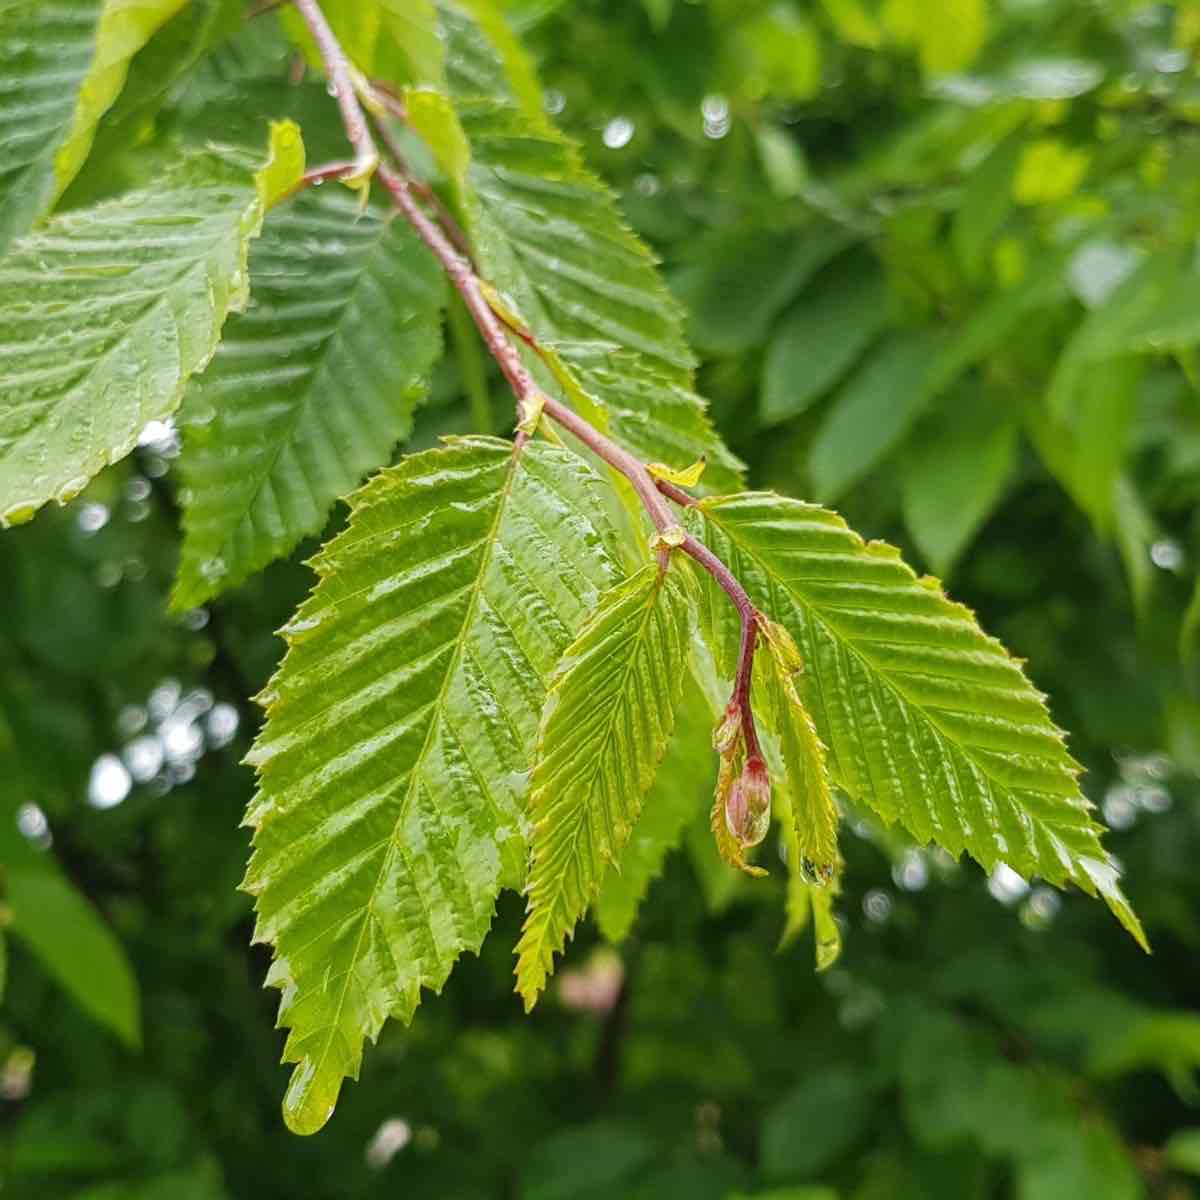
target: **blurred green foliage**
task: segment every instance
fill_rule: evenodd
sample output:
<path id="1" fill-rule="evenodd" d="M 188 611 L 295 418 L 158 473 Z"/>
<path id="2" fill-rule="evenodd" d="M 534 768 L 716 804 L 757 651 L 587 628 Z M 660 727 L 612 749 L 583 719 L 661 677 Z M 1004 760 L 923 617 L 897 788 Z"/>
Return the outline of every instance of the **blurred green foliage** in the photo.
<path id="1" fill-rule="evenodd" d="M 520 901 L 504 897 L 495 936 L 404 1029 L 391 1025 L 320 1139 L 285 1134 L 276 1103 L 284 1082 L 262 949 L 249 947 L 250 900 L 236 890 L 248 849 L 238 828 L 252 783 L 238 763 L 259 718 L 250 702 L 280 653 L 274 634 L 312 582 L 299 554 L 209 607 L 169 619 L 164 608 L 177 553 L 173 432 L 162 426 L 74 503 L 0 539 L 0 759 L 6 986 L 0 1017 L 0 1171 L 6 1196 L 48 1198 L 372 1197 L 503 1198 L 1109 1200 L 1200 1195 L 1200 976 L 1200 689 L 1200 279 L 1195 260 L 1200 207 L 1200 5 L 1110 0 L 812 0 L 811 4 L 723 0 L 512 0 L 509 14 L 539 61 L 551 109 L 615 188 L 685 302 L 717 422 L 757 484 L 837 504 L 863 533 L 890 539 L 935 571 L 1021 656 L 1067 730 L 1157 953 L 1146 959 L 1096 904 L 949 861 L 849 812 L 839 965 L 817 977 L 806 945 L 778 951 L 781 878 L 753 886 L 719 867 L 703 831 L 709 780 L 679 764 L 680 787 L 695 792 L 696 820 L 615 952 L 589 923 L 575 941 L 550 1001 L 526 1020 L 510 986 Z M 168 146 L 218 139 L 261 146 L 267 117 L 300 116 L 313 161 L 342 154 L 338 121 L 321 84 L 298 80 L 274 15 L 238 25 L 240 3 L 194 0 L 133 58 L 127 92 L 97 129 L 103 169 L 86 165 L 65 197 L 73 205 L 145 181 Z M 481 426 L 474 362 L 449 361 L 411 444 Z M 614 937 L 631 918 L 615 892 L 599 912 Z M 506 431 L 509 400 L 490 379 L 494 432 Z"/>

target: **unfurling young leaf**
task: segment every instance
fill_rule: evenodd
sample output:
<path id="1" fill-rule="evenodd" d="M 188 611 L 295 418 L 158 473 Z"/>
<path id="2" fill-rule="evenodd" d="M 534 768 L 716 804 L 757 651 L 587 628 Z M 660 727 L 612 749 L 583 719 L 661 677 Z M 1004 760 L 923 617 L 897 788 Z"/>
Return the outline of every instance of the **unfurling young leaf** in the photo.
<path id="1" fill-rule="evenodd" d="M 693 588 L 690 565 L 675 560 L 665 573 L 652 562 L 605 594 L 591 618 L 567 651 L 548 693 L 528 799 L 534 825 L 526 920 L 518 948 L 517 988 L 530 1010 L 553 968 L 553 960 L 583 914 L 609 866 L 618 862 L 673 732 L 676 707 L 686 672 Z"/>
<path id="2" fill-rule="evenodd" d="M 783 761 L 792 827 L 787 844 L 796 853 L 795 869 L 820 886 L 832 880 L 838 863 L 837 836 L 838 810 L 834 800 L 825 749 L 797 690 L 797 680 L 804 667 L 799 651 L 785 627 L 768 619 L 761 622 L 763 646 L 767 660 L 765 709 L 772 715 Z"/>

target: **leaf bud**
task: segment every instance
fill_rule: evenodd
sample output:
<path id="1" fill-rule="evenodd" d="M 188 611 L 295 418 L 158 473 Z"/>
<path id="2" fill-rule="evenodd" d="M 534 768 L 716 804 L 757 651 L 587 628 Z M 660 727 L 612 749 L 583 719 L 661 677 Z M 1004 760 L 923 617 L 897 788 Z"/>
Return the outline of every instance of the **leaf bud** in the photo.
<path id="1" fill-rule="evenodd" d="M 765 763 L 761 757 L 753 756 L 747 760 L 741 774 L 730 789 L 725 806 L 725 817 L 728 830 L 742 848 L 752 847 L 763 841 L 770 826 L 771 786 Z"/>

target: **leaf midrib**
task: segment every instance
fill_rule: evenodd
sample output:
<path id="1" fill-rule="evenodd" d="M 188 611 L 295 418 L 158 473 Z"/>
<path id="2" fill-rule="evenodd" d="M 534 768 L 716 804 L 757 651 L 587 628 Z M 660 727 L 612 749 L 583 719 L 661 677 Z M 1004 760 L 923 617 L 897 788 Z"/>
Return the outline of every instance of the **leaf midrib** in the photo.
<path id="1" fill-rule="evenodd" d="M 600 768 L 600 762 L 607 754 L 620 705 L 614 705 L 605 720 L 602 733 L 598 735 L 602 740 L 601 750 L 596 756 L 585 786 L 585 795 L 590 796 Z M 640 648 L 645 639 L 646 632 L 665 584 L 665 577 L 660 573 L 643 604 L 644 611 L 641 624 L 635 637 L 636 647 Z M 587 824 L 585 806 L 581 803 L 576 810 L 576 818 L 567 844 L 573 853 L 583 827 Z M 543 931 L 549 927 L 549 918 L 562 904 L 563 888 L 557 887 L 552 904 L 547 905 L 545 918 L 542 923 Z M 636 648 L 628 657 L 618 692 L 624 694 L 637 654 Z M 539 945 L 545 940 L 539 937 Z"/>
<path id="2" fill-rule="evenodd" d="M 824 629 L 833 641 L 851 654 L 901 702 L 917 712 L 931 727 L 941 741 L 959 751 L 987 780 L 990 788 L 997 788 L 1009 794 L 1019 794 L 1022 790 L 1063 800 L 1062 794 L 1033 788 L 1021 789 L 996 777 L 985 762 L 981 762 L 973 752 L 974 748 L 959 742 L 944 728 L 931 711 L 918 700 L 912 698 L 890 674 L 876 664 L 848 637 L 835 627 L 810 599 L 796 590 L 787 579 L 775 571 L 746 543 L 736 537 L 729 527 L 717 518 L 714 509 L 706 508 L 703 512 L 704 517 L 715 525 L 746 555 L 752 559 L 768 577 L 809 614 L 810 618 Z M 1021 806 L 1031 821 L 1044 826 L 1045 822 Z"/>
<path id="3" fill-rule="evenodd" d="M 327 1033 L 320 1057 L 314 1065 L 313 1080 L 319 1078 L 334 1039 L 334 1032 L 339 1028 L 354 966 L 359 960 L 363 939 L 374 917 L 373 910 L 390 865 L 397 851 L 397 835 L 403 819 L 411 803 L 445 705 L 451 682 L 459 668 L 468 630 L 472 627 L 504 513 L 520 466 L 520 459 L 514 456 L 510 461 L 507 477 L 501 490 L 494 518 L 487 537 L 476 581 L 473 586 L 452 657 L 437 696 L 424 743 L 414 760 L 378 875 L 362 913 L 360 927 L 333 1019 L 327 1027 Z M 425 985 L 423 979 L 417 979 L 417 992 Z M 424 899 L 417 888 L 423 907 Z"/>

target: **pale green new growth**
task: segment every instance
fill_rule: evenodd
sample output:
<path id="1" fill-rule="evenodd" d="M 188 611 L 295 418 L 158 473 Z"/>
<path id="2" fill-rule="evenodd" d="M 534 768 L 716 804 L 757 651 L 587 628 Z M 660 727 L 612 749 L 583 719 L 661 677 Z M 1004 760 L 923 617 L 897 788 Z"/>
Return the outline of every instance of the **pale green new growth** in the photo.
<path id="1" fill-rule="evenodd" d="M 969 611 L 947 599 L 934 579 L 918 578 L 889 545 L 863 542 L 837 515 L 817 506 L 769 493 L 750 493 L 701 503 L 703 536 L 761 607 L 788 628 L 803 654 L 802 696 L 831 755 L 835 778 L 848 794 L 889 822 L 898 821 L 921 842 L 933 841 L 956 856 L 965 850 L 988 870 L 1000 863 L 1059 885 L 1072 882 L 1090 894 L 1100 893 L 1126 929 L 1145 947 L 1145 934 L 1118 885 L 1118 870 L 1099 841 L 1102 831 L 1078 786 L 1077 767 L 1039 694 L 1000 644 L 982 632 Z M 736 644 L 736 625 L 718 593 L 707 606 L 723 667 L 727 667 Z"/>
<path id="2" fill-rule="evenodd" d="M 604 595 L 586 626 L 566 652 L 551 688 L 542 720 L 529 800 L 534 827 L 526 920 L 518 947 L 517 987 L 529 1011 L 553 969 L 553 960 L 582 916 L 609 866 L 617 864 L 672 734 L 676 707 L 685 675 L 692 607 L 690 566 L 676 560 L 665 574 L 652 562 Z"/>
<path id="3" fill-rule="evenodd" d="M 706 805 L 713 785 L 716 764 L 711 745 L 711 713 L 696 682 L 689 676 L 684 679 L 683 691 L 676 713 L 676 725 L 663 760 L 618 864 L 611 864 L 605 873 L 592 912 L 601 931 L 610 942 L 623 941 L 633 927 L 640 906 L 653 880 L 661 873 L 668 852 L 678 844 L 687 826 Z"/>
<path id="4" fill-rule="evenodd" d="M 833 796 L 825 748 L 797 690 L 804 663 L 784 626 L 765 620 L 759 653 L 764 669 L 757 680 L 757 695 L 777 734 L 785 777 L 775 780 L 775 787 L 787 789 L 790 826 L 787 843 L 795 861 L 788 865 L 819 883 L 831 880 L 838 864 L 837 834 L 838 810 Z"/>
<path id="5" fill-rule="evenodd" d="M 4 0 L 0 5 L 0 252 L 13 238 L 26 233 L 68 186 L 88 154 L 97 123 L 122 90 L 130 59 L 162 24 L 183 6 L 184 0 Z"/>
<path id="6" fill-rule="evenodd" d="M 387 1016 L 410 1020 L 423 987 L 440 989 L 460 952 L 477 950 L 489 926 L 498 891 L 522 884 L 526 863 L 525 779 L 548 679 L 600 593 L 615 577 L 604 530 L 596 525 L 595 476 L 576 456 L 536 443 L 514 459 L 511 443 L 471 437 L 414 456 L 378 475 L 352 498 L 350 525 L 313 560 L 321 581 L 287 628 L 288 654 L 262 698 L 268 721 L 248 760 L 258 768 L 260 788 L 246 819 L 255 828 L 254 853 L 244 886 L 256 895 L 257 938 L 276 947 L 268 982 L 282 989 L 279 1023 L 291 1029 L 284 1060 L 298 1063 L 285 1102 L 285 1117 L 298 1132 L 313 1132 L 328 1119 L 344 1076 L 357 1077 L 364 1039 L 374 1039 Z"/>
<path id="7" fill-rule="evenodd" d="M 429 374 L 441 352 L 440 321 L 446 291 L 442 274 L 410 229 L 372 209 L 358 216 L 358 202 L 343 189 L 305 193 L 272 212 L 250 254 L 251 308 L 229 323 L 214 361 L 190 386 L 179 414 L 185 443 L 180 468 L 189 495 L 184 504 L 185 540 L 173 602 L 178 608 L 197 605 L 294 548 L 300 538 L 320 531 L 335 500 L 355 487 L 369 470 L 386 464 L 396 443 L 411 433 L 413 411 L 427 394 Z"/>

